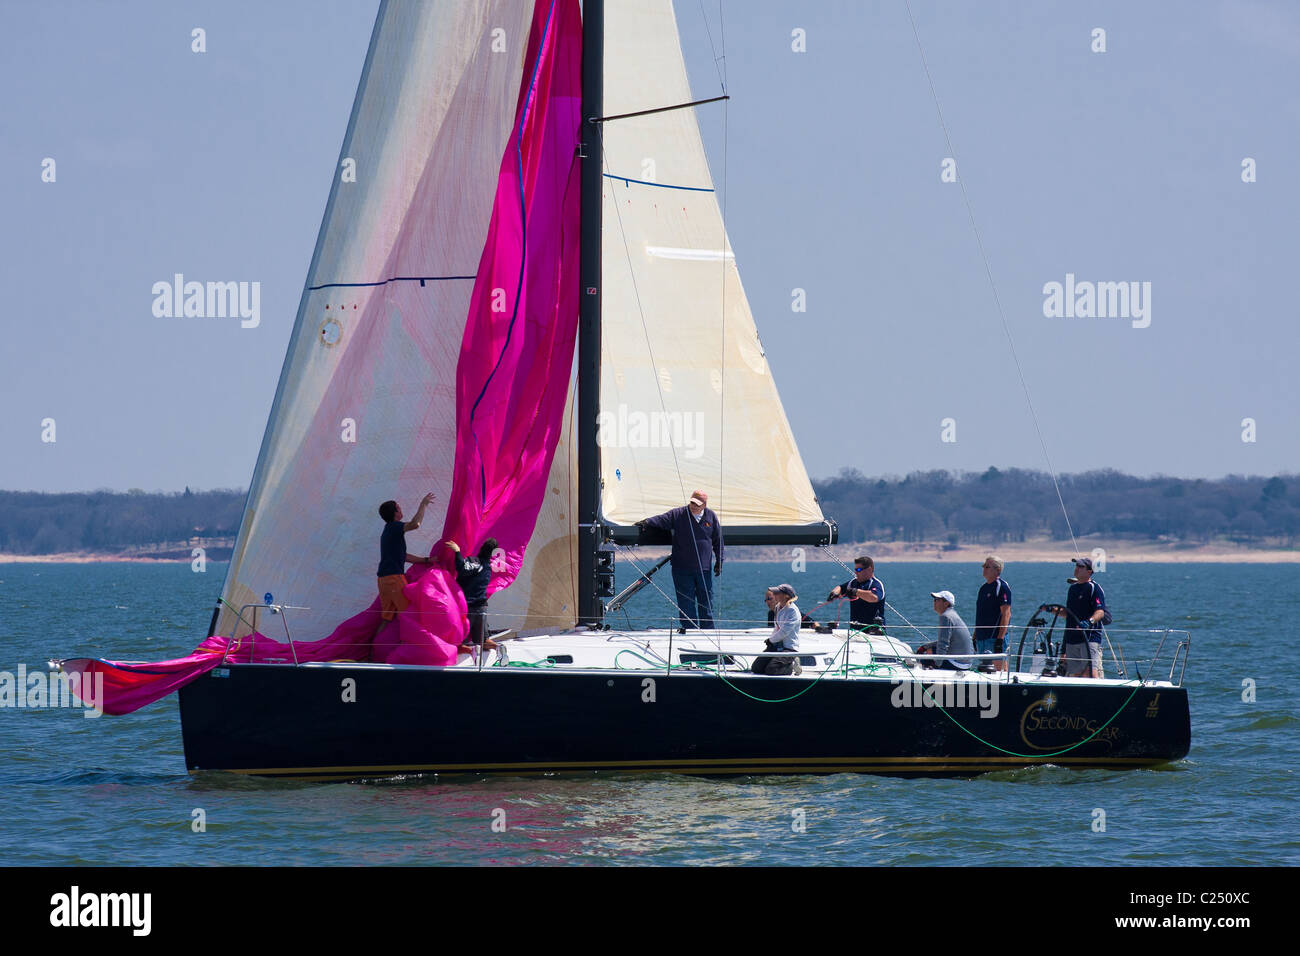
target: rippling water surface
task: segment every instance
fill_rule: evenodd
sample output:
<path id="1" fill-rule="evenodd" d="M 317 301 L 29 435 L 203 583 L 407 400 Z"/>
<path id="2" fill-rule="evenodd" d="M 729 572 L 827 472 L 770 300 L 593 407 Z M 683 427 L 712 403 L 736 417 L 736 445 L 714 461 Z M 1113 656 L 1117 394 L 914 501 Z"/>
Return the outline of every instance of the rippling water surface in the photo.
<path id="1" fill-rule="evenodd" d="M 1194 639 L 1187 674 L 1192 713 L 1192 750 L 1186 759 L 1160 770 L 1082 772 L 1043 767 L 959 780 L 905 780 L 855 775 L 702 779 L 674 775 L 526 777 L 443 780 L 426 776 L 347 785 L 280 782 L 185 772 L 175 695 L 124 718 L 83 719 L 79 710 L 0 709 L 1 864 L 866 864 L 1296 864 L 1300 859 L 1296 772 L 1300 759 L 1295 622 L 1300 616 L 1296 566 L 1113 565 L 1100 576 L 1119 627 L 1187 628 Z M 93 656 L 141 660 L 182 656 L 201 640 L 225 565 L 196 574 L 187 565 L 0 565 L 0 671 L 42 667 L 49 657 Z M 806 611 L 843 575 L 833 565 L 812 563 L 799 574 L 788 566 L 732 563 L 719 583 L 718 605 L 729 618 L 760 617 L 762 586 L 788 580 L 801 590 Z M 969 622 L 979 568 L 942 563 L 885 565 L 878 568 L 892 604 L 919 626 L 933 624 L 928 591 L 950 588 Z M 1063 600 L 1068 565 L 1021 564 L 1006 569 L 1017 600 L 1012 620 L 1018 635 L 1032 604 Z M 642 592 L 631 620 L 662 623 L 667 612 L 657 594 Z M 1241 700 L 1246 678 L 1256 682 L 1256 702 Z M 190 827 L 196 808 L 206 814 L 206 833 Z M 1105 810 L 1106 832 L 1092 830 L 1096 809 Z M 801 809 L 806 830 L 791 828 Z"/>

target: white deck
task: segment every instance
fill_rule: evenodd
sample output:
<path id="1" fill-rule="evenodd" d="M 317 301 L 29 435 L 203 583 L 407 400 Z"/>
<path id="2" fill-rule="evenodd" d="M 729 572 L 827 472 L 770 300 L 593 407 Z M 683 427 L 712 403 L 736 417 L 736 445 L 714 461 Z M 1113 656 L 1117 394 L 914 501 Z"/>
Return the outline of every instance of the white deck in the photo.
<path id="1" fill-rule="evenodd" d="M 469 655 L 462 655 L 456 667 L 475 669 L 482 667 L 565 672 L 621 670 L 648 673 L 676 673 L 746 675 L 755 658 L 765 653 L 764 641 L 772 632 L 768 627 L 746 629 L 693 630 L 681 635 L 666 629 L 590 631 L 586 629 L 524 636 L 511 635 L 500 641 L 501 651 L 487 651 L 481 663 Z M 961 671 L 922 667 L 912 646 L 891 637 L 854 634 L 851 638 L 845 629 L 822 635 L 806 628 L 800 632 L 798 652 L 802 659 L 803 675 L 762 678 L 781 681 L 840 680 L 950 682 L 1035 684 L 1049 686 L 1134 686 L 1135 675 L 1120 679 L 1113 675 L 1113 662 L 1108 661 L 1107 679 L 1044 677 L 1041 673 Z M 709 660 L 683 662 L 682 654 L 712 655 Z M 1175 687 L 1167 680 L 1145 680 L 1148 686 Z M 718 655 L 732 659 L 718 670 Z"/>

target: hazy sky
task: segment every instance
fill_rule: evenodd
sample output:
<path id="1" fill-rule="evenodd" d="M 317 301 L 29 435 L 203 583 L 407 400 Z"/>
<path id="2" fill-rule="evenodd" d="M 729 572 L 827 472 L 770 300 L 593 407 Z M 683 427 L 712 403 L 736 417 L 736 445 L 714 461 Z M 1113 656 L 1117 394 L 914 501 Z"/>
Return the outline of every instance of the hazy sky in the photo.
<path id="1" fill-rule="evenodd" d="M 245 487 L 249 482 L 350 111 L 377 4 L 363 1 L 6 3 L 0 10 L 0 78 L 6 102 L 0 133 L 0 273 L 7 293 L 0 358 L 0 487 L 48 490 Z M 1300 5 L 1281 2 L 912 2 L 917 26 L 1003 306 L 1053 461 L 1061 472 L 1100 468 L 1191 476 L 1300 471 L 1296 235 L 1300 211 Z M 720 92 L 704 22 L 725 45 L 729 93 L 724 187 L 722 106 L 700 110 L 708 151 L 751 307 L 809 472 L 819 478 L 850 466 L 872 474 L 1044 464 L 958 184 L 940 181 L 947 148 L 903 0 L 725 0 L 689 0 L 676 5 L 696 96 Z M 179 272 L 191 278 L 261 282 L 261 325 L 244 330 L 237 319 L 155 318 L 151 285 Z M 1075 281 L 1150 283 L 1147 317 L 1045 317 L 1045 283 Z M 192 28 L 206 29 L 207 53 L 191 53 Z M 41 442 L 42 419 L 56 419 L 57 442 Z M 792 312 L 792 289 L 805 289 L 807 312 Z M 41 181 L 44 158 L 56 160 L 56 182 Z M 1256 442 L 1242 442 L 1244 418 L 1255 420 Z M 1242 182 L 1244 159 L 1254 159 L 1257 182 Z M 955 442 L 942 441 L 943 419 L 955 419 Z M 1093 52 L 1095 28 L 1105 29 L 1105 53 Z M 806 52 L 792 51 L 793 31 L 804 30 Z"/>

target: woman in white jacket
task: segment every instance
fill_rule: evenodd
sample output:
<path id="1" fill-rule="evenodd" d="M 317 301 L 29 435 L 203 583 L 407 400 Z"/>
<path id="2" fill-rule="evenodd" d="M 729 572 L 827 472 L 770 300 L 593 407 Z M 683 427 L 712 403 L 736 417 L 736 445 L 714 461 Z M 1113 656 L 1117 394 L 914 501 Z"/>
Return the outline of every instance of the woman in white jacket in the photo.
<path id="1" fill-rule="evenodd" d="M 773 634 L 767 639 L 765 650 L 769 652 L 793 652 L 797 651 L 802 616 L 796 603 L 797 595 L 793 587 L 786 582 L 768 589 L 767 593 L 772 599 L 772 605 L 775 613 Z M 751 669 L 753 673 L 774 676 L 796 675 L 802 673 L 798 657 L 776 657 L 760 656 L 755 661 Z"/>

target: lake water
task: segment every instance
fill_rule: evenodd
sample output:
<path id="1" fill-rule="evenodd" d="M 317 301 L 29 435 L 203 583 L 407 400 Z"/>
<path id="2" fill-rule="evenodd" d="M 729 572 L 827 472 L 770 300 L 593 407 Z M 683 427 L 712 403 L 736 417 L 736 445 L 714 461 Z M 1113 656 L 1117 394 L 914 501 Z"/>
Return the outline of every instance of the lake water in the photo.
<path id="1" fill-rule="evenodd" d="M 89 720 L 73 709 L 0 709 L 0 826 L 5 834 L 1 864 L 850 864 L 1295 864 L 1300 861 L 1296 776 L 1300 758 L 1296 622 L 1300 615 L 1296 565 L 1112 565 L 1098 577 L 1120 628 L 1186 628 L 1193 637 L 1186 677 L 1191 701 L 1192 747 L 1187 758 L 1164 769 L 1120 772 L 1036 768 L 961 780 L 906 780 L 854 775 L 701 779 L 672 775 L 457 779 L 413 778 L 373 783 L 317 784 L 186 774 L 175 695 L 128 716 Z M 43 669 L 48 657 L 163 659 L 185 655 L 202 639 L 226 566 L 213 564 L 201 575 L 182 565 L 0 565 L 0 670 Z M 763 586 L 788 581 L 801 591 L 806 612 L 844 575 L 835 565 L 813 562 L 797 573 L 789 565 L 728 563 L 716 600 L 723 617 L 760 618 Z M 951 589 L 969 623 L 980 578 L 977 565 L 880 564 L 889 602 L 918 626 L 934 624 L 928 591 Z M 1066 563 L 1009 565 L 1005 575 L 1014 590 L 1013 628 L 1017 637 L 1033 606 L 1063 600 L 1070 567 Z M 626 620 L 662 624 L 670 610 L 653 591 L 637 595 Z M 1255 681 L 1256 701 L 1242 701 L 1245 680 Z M 206 832 L 192 832 L 195 810 L 206 816 Z M 804 810 L 805 832 L 791 829 L 795 810 Z M 1092 829 L 1098 808 L 1105 811 L 1105 832 Z M 620 564 L 620 586 L 632 580 L 631 568 Z M 506 830 L 492 831 L 503 811 Z"/>

